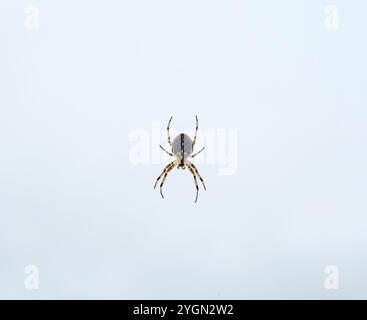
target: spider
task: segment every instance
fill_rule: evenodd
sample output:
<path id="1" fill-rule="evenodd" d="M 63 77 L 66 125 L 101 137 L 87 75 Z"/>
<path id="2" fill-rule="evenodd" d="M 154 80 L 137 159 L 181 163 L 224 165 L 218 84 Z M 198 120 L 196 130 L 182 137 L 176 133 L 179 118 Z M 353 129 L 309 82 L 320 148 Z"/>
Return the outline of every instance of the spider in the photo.
<path id="1" fill-rule="evenodd" d="M 198 154 L 203 151 L 205 147 L 204 147 L 199 151 L 192 155 L 193 149 L 197 138 L 198 126 L 198 119 L 196 115 L 196 124 L 195 135 L 193 141 L 186 133 L 182 133 L 175 137 L 171 144 L 170 132 L 169 130 L 172 117 L 169 120 L 167 127 L 168 143 L 171 147 L 171 153 L 165 149 L 160 145 L 160 148 L 164 151 L 170 156 L 177 158 L 170 163 L 164 168 L 162 172 L 156 180 L 154 187 L 155 190 L 158 182 L 161 178 L 163 176 L 160 186 L 160 192 L 163 199 L 164 197 L 162 192 L 162 188 L 168 174 L 174 167 L 185 169 L 187 167 L 193 176 L 196 188 L 196 194 L 195 203 L 197 202 L 199 189 L 197 181 L 197 175 L 206 191 L 206 186 L 195 165 L 188 160 L 188 158 L 194 158 Z"/>

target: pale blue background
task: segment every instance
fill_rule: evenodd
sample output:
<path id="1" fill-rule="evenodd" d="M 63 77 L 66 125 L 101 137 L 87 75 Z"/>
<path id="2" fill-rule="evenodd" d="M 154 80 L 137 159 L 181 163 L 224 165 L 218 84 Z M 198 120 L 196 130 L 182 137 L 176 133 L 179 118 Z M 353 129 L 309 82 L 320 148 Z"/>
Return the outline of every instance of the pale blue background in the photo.
<path id="1" fill-rule="evenodd" d="M 0 298 L 193 298 L 312 298 L 316 299 L 367 298 L 367 204 L 366 200 L 367 170 L 366 13 L 366 1 L 237 1 L 233 0 L 143 1 L 26 1 L 0 0 Z M 239 137 L 239 169 L 233 176 L 220 176 L 216 166 L 203 164 L 199 167 L 208 187 L 195 206 L 193 183 L 187 172 L 175 171 L 167 180 L 165 201 L 152 186 L 163 165 L 134 166 L 129 161 L 129 133 L 136 128 L 150 129 L 152 121 L 166 121 L 173 114 L 176 128 L 191 127 L 195 113 L 199 115 L 203 128 L 237 128 Z M 24 266 L 34 264 L 40 268 L 40 290 L 27 292 L 24 287 Z M 324 266 L 336 264 L 340 271 L 340 291 L 324 290 Z M 339 6 L 340 30 L 330 31 L 324 28 L 324 6 L 331 3 Z M 40 9 L 40 30 L 32 33 L 24 28 L 25 7 L 31 3 Z"/>

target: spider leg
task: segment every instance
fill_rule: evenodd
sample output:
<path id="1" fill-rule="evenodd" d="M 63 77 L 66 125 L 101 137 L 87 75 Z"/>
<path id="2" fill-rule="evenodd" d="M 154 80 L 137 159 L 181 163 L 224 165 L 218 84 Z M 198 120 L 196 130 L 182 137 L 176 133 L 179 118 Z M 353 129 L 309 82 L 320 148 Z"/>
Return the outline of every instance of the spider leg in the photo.
<path id="1" fill-rule="evenodd" d="M 166 170 L 164 176 L 160 185 L 160 192 L 163 199 L 164 197 L 162 192 L 162 188 L 165 181 L 167 177 L 167 174 L 174 168 L 175 164 L 173 161 L 168 168 Z"/>
<path id="2" fill-rule="evenodd" d="M 192 159 L 194 157 L 205 149 L 205 148 L 204 146 L 201 150 L 190 156 Z"/>
<path id="3" fill-rule="evenodd" d="M 168 142 L 169 145 L 171 145 L 170 131 L 169 130 L 171 121 L 173 117 L 171 115 L 171 119 L 170 117 L 167 127 Z"/>
<path id="4" fill-rule="evenodd" d="M 173 153 L 169 152 L 166 150 L 160 145 L 160 148 L 164 151 L 170 156 L 173 156 Z"/>
<path id="5" fill-rule="evenodd" d="M 154 189 L 155 189 L 158 182 L 163 175 L 172 164 L 173 166 L 174 161 L 170 163 L 166 166 L 165 167 L 162 172 L 156 180 L 154 187 Z"/>
<path id="6" fill-rule="evenodd" d="M 206 187 L 204 181 L 200 175 L 198 171 L 198 170 L 194 164 L 188 161 L 187 160 L 187 164 L 192 167 L 199 178 L 205 190 L 206 190 Z"/>
<path id="7" fill-rule="evenodd" d="M 198 120 L 197 116 L 195 116 L 196 118 L 196 123 L 195 134 L 192 144 L 192 148 L 193 148 L 196 142 L 198 129 Z"/>
<path id="8" fill-rule="evenodd" d="M 188 167 L 190 171 L 193 176 L 195 182 L 196 190 L 196 195 L 195 204 L 197 201 L 198 197 L 198 193 L 199 189 L 196 176 L 194 169 L 189 165 L 188 166 Z"/>

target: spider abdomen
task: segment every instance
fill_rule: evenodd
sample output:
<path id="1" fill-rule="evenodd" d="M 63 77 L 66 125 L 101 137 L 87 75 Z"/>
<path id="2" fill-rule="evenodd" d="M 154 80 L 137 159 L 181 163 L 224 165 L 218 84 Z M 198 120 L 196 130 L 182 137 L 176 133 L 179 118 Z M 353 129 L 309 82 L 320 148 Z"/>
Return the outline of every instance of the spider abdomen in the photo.
<path id="1" fill-rule="evenodd" d="M 192 154 L 193 150 L 193 142 L 189 135 L 182 133 L 177 136 L 176 136 L 172 142 L 172 153 L 179 159 L 183 158 L 182 157 L 186 158 L 188 157 Z"/>

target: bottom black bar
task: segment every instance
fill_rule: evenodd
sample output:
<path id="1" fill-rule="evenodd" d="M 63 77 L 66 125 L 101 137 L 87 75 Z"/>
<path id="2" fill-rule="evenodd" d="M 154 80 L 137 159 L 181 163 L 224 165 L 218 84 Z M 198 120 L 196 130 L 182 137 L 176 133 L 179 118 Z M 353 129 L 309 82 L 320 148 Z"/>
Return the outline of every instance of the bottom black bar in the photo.
<path id="1" fill-rule="evenodd" d="M 313 317 L 324 316 L 328 318 L 345 314 L 349 318 L 353 313 L 357 313 L 366 307 L 365 301 L 341 300 L 260 300 L 20 300 L 16 301 L 8 300 L 0 302 L 2 313 L 7 307 L 13 316 L 19 313 L 50 316 L 57 315 L 63 317 L 69 317 L 73 315 L 104 317 L 109 314 L 115 319 L 230 319 L 245 319 L 250 315 L 258 317 L 264 316 L 273 317 L 277 315 L 296 317 L 300 316 Z"/>

